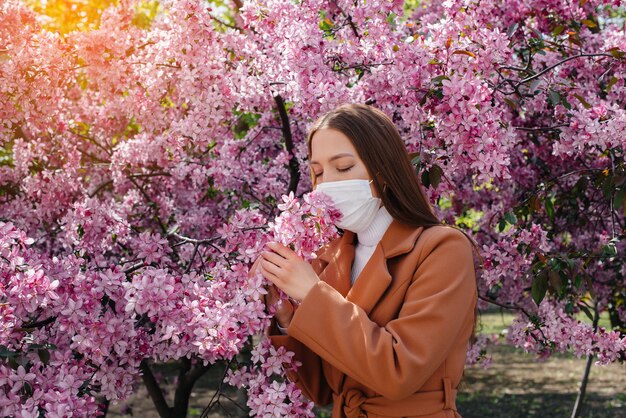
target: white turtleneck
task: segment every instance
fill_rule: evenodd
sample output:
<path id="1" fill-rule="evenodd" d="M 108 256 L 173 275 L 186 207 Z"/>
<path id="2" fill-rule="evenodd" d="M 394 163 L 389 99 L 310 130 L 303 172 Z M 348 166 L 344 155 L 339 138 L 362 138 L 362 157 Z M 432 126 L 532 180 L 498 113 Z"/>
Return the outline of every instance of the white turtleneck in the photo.
<path id="1" fill-rule="evenodd" d="M 393 219 L 384 206 L 381 206 L 368 228 L 357 234 L 357 238 L 358 242 L 355 247 L 355 256 L 352 267 L 351 274 L 351 283 L 353 284 L 369 260 L 379 242 L 391 223 Z"/>

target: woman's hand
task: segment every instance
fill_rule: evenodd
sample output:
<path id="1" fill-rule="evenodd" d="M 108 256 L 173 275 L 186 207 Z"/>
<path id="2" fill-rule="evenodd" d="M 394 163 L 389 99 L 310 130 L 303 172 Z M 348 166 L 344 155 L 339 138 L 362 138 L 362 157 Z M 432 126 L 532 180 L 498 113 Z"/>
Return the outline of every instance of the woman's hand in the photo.
<path id="1" fill-rule="evenodd" d="M 268 307 L 273 305 L 279 300 L 274 316 L 278 323 L 278 325 L 284 328 L 288 328 L 295 311 L 293 304 L 288 300 L 280 300 L 279 293 L 275 285 L 271 284 L 267 288 L 268 293 L 265 296 L 265 303 Z"/>
<path id="2" fill-rule="evenodd" d="M 260 265 L 261 272 L 263 276 L 285 292 L 290 297 L 298 302 L 302 300 L 313 286 L 320 280 L 310 265 L 290 249 L 278 243 L 268 243 L 267 246 L 271 251 L 265 251 L 261 254 L 262 258 Z"/>

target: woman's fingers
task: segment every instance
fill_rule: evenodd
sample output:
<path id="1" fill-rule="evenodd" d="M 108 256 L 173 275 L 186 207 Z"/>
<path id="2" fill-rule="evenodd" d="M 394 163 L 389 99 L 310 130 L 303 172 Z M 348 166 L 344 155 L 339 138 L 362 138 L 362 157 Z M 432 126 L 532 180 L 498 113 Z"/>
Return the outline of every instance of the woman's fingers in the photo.
<path id="1" fill-rule="evenodd" d="M 266 260 L 279 267 L 281 267 L 285 264 L 286 260 L 285 258 L 278 254 L 274 252 L 269 251 L 265 251 L 262 253 L 262 257 L 265 261 Z"/>
<path id="2" fill-rule="evenodd" d="M 286 259 L 290 259 L 295 253 L 290 249 L 283 245 L 279 243 L 274 242 L 270 242 L 266 244 L 268 248 L 269 248 L 276 253 Z"/>
<path id="3" fill-rule="evenodd" d="M 281 268 L 276 265 L 273 263 L 266 260 L 263 260 L 260 265 L 262 272 L 266 278 L 271 279 L 270 277 L 267 277 L 265 273 L 268 273 L 277 278 L 281 272 Z M 271 281 L 274 282 L 274 280 Z"/>
<path id="4" fill-rule="evenodd" d="M 274 252 L 263 252 L 263 260 L 260 264 L 261 272 L 266 279 L 270 281 L 291 298 L 297 301 L 301 301 L 312 287 L 320 280 L 310 264 L 305 261 L 293 251 L 278 243 L 268 243 L 267 246 Z"/>

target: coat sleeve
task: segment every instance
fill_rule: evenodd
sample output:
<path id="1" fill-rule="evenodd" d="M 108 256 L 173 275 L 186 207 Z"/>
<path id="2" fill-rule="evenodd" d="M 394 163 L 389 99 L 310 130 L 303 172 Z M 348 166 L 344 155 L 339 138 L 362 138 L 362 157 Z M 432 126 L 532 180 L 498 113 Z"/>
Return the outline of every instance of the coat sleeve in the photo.
<path id="1" fill-rule="evenodd" d="M 278 330 L 276 319 L 272 318 L 270 325 L 266 330 L 266 334 L 270 340 L 273 346 L 277 348 L 282 346 L 294 353 L 293 360 L 301 362 L 301 365 L 296 372 L 288 371 L 287 376 L 302 392 L 304 396 L 311 400 L 318 406 L 324 406 L 332 403 L 332 392 L 326 381 L 322 368 L 322 361 L 319 356 L 297 340 L 288 335 L 284 335 Z M 260 258 L 255 261 L 248 274 L 252 275 L 258 267 Z"/>
<path id="2" fill-rule="evenodd" d="M 475 273 L 470 242 L 461 232 L 452 228 L 438 228 L 418 244 L 422 246 L 420 260 L 409 285 L 397 317 L 382 327 L 370 320 L 365 311 L 324 282 L 317 283 L 303 299 L 288 328 L 289 338 L 295 338 L 344 373 L 390 400 L 400 400 L 416 392 L 444 361 L 460 333 L 468 315 L 473 315 L 476 297 Z M 372 277 L 367 280 L 377 280 Z"/>

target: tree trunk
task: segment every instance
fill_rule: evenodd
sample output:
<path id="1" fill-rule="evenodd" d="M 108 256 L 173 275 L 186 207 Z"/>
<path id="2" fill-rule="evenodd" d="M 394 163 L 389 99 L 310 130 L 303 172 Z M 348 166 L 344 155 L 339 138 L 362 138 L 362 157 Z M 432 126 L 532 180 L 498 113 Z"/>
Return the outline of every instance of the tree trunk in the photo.
<path id="1" fill-rule="evenodd" d="M 582 410 L 583 405 L 586 392 L 587 385 L 589 378 L 591 367 L 594 356 L 593 354 L 589 354 L 587 358 L 586 364 L 582 379 L 580 385 L 578 393 L 572 413 L 571 418 L 578 418 Z M 599 312 L 598 314 L 597 304 L 595 304 L 594 308 L 593 327 L 594 331 L 597 331 L 599 318 Z"/>
<path id="2" fill-rule="evenodd" d="M 186 418 L 189 405 L 189 401 L 193 387 L 197 380 L 208 371 L 211 366 L 209 365 L 205 366 L 201 363 L 192 366 L 190 360 L 184 357 L 181 361 L 181 365 L 178 383 L 175 393 L 174 405 L 172 409 L 171 418 Z"/>
<path id="3" fill-rule="evenodd" d="M 142 378 L 149 394 L 156 408 L 158 413 L 161 418 L 171 418 L 171 411 L 163 395 L 163 393 L 150 368 L 145 360 L 143 360 L 140 365 L 140 369 L 142 372 Z"/>

